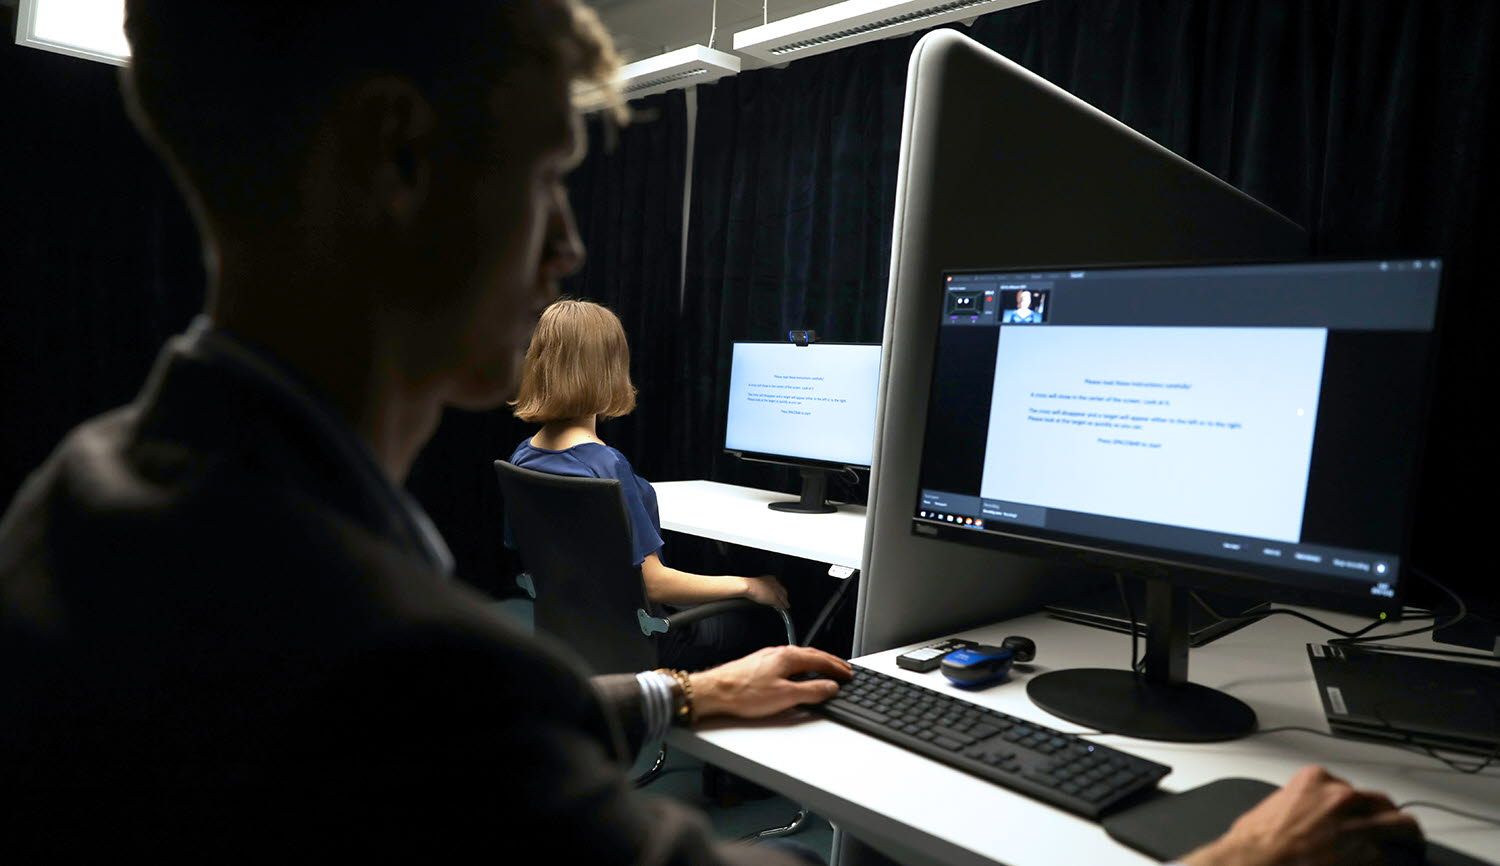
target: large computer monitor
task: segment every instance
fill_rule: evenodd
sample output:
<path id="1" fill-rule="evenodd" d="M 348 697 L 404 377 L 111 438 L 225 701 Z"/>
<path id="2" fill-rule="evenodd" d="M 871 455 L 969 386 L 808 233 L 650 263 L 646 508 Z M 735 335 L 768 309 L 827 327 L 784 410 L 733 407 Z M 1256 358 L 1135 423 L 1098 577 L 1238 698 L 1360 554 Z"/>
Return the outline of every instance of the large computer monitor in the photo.
<path id="1" fill-rule="evenodd" d="M 805 513 L 829 513 L 838 509 L 826 501 L 828 473 L 870 467 L 880 369 L 879 344 L 791 343 L 736 342 L 733 347 L 724 449 L 739 458 L 793 466 L 802 473 L 802 492 L 799 500 L 769 503 L 771 509 Z"/>
<path id="2" fill-rule="evenodd" d="M 1295 258 L 1307 255 L 1306 235 L 1298 226 L 1244 193 L 956 30 L 941 29 L 925 34 L 912 51 L 906 86 L 884 332 L 881 393 L 854 641 L 857 654 L 876 652 L 997 621 L 1057 600 L 1073 582 L 1044 560 L 981 548 L 939 542 L 910 533 L 911 507 L 917 496 L 921 448 L 945 270 L 964 268 L 1019 269 L 1038 262 L 1107 263 Z"/>
<path id="3" fill-rule="evenodd" d="M 1146 670 L 1061 670 L 1034 677 L 1027 686 L 1032 700 L 1056 715 L 1100 729 L 1159 739 L 1214 740 L 1248 733 L 1255 725 L 1253 710 L 1233 697 L 1187 681 L 1186 606 L 1192 589 L 1211 589 L 1353 611 L 1399 613 L 1413 497 L 1429 394 L 1441 261 L 1408 260 L 1030 269 L 944 273 L 934 361 L 912 530 L 921 536 L 1068 561 L 1148 579 Z"/>

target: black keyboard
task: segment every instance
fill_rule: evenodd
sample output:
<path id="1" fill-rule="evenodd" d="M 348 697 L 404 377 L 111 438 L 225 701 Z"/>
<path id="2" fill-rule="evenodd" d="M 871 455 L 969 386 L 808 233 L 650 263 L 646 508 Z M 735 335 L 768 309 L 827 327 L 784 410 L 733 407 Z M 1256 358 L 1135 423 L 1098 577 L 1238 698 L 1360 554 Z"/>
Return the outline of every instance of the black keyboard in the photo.
<path id="1" fill-rule="evenodd" d="M 810 708 L 836 721 L 1078 815 L 1097 820 L 1117 806 L 1155 788 L 1158 781 L 1171 772 L 1171 768 L 1031 722 L 979 706 L 946 693 L 855 666 L 853 677 L 831 701 Z"/>

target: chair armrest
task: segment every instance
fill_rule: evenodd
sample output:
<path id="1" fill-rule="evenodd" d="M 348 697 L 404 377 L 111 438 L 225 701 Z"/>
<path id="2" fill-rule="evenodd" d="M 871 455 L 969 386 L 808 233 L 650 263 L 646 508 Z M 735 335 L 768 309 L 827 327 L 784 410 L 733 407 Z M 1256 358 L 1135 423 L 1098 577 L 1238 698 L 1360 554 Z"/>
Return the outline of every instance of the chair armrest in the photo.
<path id="1" fill-rule="evenodd" d="M 772 611 L 780 616 L 786 635 L 788 645 L 796 644 L 794 627 L 786 611 L 769 607 L 748 599 L 729 599 L 692 606 L 665 617 L 654 617 L 642 609 L 637 612 L 642 632 L 649 637 L 684 627 L 694 622 L 736 610 L 760 608 Z"/>
<path id="2" fill-rule="evenodd" d="M 748 599 L 728 599 L 696 605 L 676 612 L 664 618 L 669 623 L 669 629 L 680 628 L 701 620 L 738 610 L 762 607 L 759 603 Z"/>

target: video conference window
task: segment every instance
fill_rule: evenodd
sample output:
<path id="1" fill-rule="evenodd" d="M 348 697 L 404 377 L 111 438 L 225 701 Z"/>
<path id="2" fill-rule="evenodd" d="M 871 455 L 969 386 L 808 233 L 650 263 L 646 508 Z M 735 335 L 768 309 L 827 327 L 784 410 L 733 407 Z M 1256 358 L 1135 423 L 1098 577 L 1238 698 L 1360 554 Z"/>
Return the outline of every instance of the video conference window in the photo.
<path id="1" fill-rule="evenodd" d="M 1024 289 L 1004 290 L 1000 293 L 1003 312 L 1001 319 L 1002 324 L 1040 324 L 1046 322 L 1046 309 L 1051 291 Z"/>
<path id="2" fill-rule="evenodd" d="M 977 290 L 966 291 L 962 290 L 953 290 L 949 291 L 946 315 L 963 315 L 976 316 L 982 314 L 984 309 L 984 292 Z"/>

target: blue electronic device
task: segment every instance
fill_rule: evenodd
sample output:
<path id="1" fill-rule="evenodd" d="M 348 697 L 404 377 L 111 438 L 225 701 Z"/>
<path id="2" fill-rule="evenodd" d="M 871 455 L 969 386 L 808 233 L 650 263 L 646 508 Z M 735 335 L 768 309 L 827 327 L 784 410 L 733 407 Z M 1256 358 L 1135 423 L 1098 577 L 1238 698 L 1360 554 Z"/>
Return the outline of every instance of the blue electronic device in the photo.
<path id="1" fill-rule="evenodd" d="M 956 685 L 965 688 L 979 688 L 1004 679 L 1009 673 L 1015 658 L 1015 652 L 1011 647 L 1001 646 L 979 645 L 950 652 L 943 658 L 940 668 L 944 676 Z"/>

